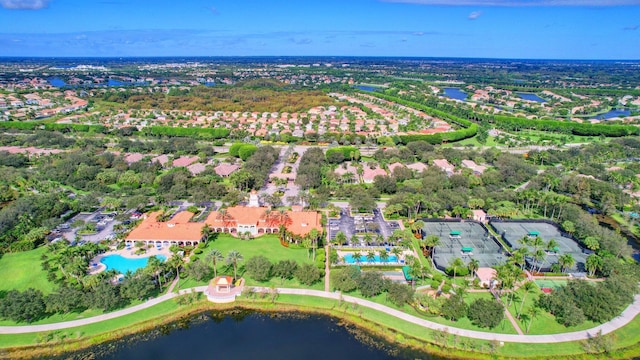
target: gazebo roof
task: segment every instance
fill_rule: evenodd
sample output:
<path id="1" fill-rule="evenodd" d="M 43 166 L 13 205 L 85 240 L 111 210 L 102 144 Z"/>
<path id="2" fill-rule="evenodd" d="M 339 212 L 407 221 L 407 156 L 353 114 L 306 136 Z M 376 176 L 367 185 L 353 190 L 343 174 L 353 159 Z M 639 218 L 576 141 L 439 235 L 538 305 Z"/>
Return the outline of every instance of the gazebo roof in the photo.
<path id="1" fill-rule="evenodd" d="M 213 284 L 217 286 L 228 286 L 233 284 L 233 278 L 230 276 L 219 276 L 213 279 Z"/>

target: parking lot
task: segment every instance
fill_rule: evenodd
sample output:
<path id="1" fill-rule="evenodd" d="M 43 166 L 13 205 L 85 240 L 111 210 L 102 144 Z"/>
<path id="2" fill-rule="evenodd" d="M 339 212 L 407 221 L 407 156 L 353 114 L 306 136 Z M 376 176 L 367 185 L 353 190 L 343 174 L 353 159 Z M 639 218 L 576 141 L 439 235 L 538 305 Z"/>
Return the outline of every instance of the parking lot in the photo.
<path id="1" fill-rule="evenodd" d="M 379 208 L 375 209 L 372 214 L 360 214 L 351 216 L 349 209 L 342 209 L 339 218 L 335 219 L 329 219 L 328 228 L 329 240 L 333 240 L 338 232 L 342 232 L 346 235 L 347 243 L 341 244 L 347 246 L 365 246 L 374 245 L 365 243 L 362 235 L 367 233 L 380 235 L 384 238 L 385 242 L 389 238 L 395 229 L 400 228 L 399 224 L 395 221 L 386 222 Z"/>

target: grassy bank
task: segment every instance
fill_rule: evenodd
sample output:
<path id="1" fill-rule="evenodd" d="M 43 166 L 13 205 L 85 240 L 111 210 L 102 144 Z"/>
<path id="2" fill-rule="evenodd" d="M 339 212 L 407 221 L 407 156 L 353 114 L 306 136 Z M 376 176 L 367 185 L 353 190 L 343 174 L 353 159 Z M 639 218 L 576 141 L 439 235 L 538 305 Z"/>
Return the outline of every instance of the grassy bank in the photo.
<path id="1" fill-rule="evenodd" d="M 7 253 L 2 255 L 0 259 L 0 274 L 2 274 L 2 281 L 0 281 L 0 291 L 18 290 L 23 291 L 29 288 L 34 288 L 42 291 L 45 295 L 52 292 L 57 286 L 47 280 L 47 273 L 42 269 L 41 262 L 41 256 L 49 249 L 43 246 L 34 250 L 16 253 Z"/>
<path id="2" fill-rule="evenodd" d="M 449 358 L 526 358 L 537 359 L 557 357 L 576 359 L 615 358 L 628 358 L 640 354 L 640 318 L 636 318 L 632 322 L 615 333 L 615 352 L 600 356 L 584 354 L 580 342 L 560 343 L 553 344 L 507 343 L 502 346 L 494 342 L 457 337 L 449 334 L 435 332 L 398 319 L 385 313 L 345 302 L 320 298 L 291 295 L 280 295 L 275 304 L 261 300 L 242 299 L 234 304 L 226 305 L 213 304 L 203 300 L 191 305 L 180 305 L 175 301 L 168 301 L 148 309 L 116 319 L 90 325 L 58 331 L 30 334 L 4 335 L 0 337 L 0 347 L 4 349 L 6 355 L 14 358 L 46 356 L 77 350 L 124 337 L 134 333 L 150 329 L 200 311 L 230 309 L 236 307 L 258 310 L 291 312 L 298 311 L 320 313 L 337 317 L 362 329 L 383 337 L 393 344 L 410 347 Z"/>

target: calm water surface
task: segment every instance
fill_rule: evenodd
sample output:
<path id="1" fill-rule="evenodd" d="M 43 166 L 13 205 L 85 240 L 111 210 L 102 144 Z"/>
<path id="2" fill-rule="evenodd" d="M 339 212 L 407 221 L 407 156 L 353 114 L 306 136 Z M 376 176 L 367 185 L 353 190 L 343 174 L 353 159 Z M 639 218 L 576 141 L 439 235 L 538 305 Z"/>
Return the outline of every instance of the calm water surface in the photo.
<path id="1" fill-rule="evenodd" d="M 467 96 L 467 94 L 459 89 L 460 88 L 444 88 L 444 95 L 447 97 L 458 100 L 465 100 Z"/>
<path id="2" fill-rule="evenodd" d="M 529 93 L 517 93 L 518 96 L 525 100 L 538 102 L 543 103 L 547 101 L 535 94 Z"/>
<path id="3" fill-rule="evenodd" d="M 160 329 L 136 336 L 132 338 L 105 344 L 83 352 L 64 356 L 64 358 L 71 358 L 151 360 L 172 359 L 299 359 L 310 360 L 365 359 L 370 360 L 393 359 L 438 359 L 426 354 L 400 349 L 359 331 L 338 324 L 336 319 L 324 316 L 288 315 L 273 316 L 252 312 L 242 312 L 217 318 L 202 314 L 189 320 L 168 325 Z"/>

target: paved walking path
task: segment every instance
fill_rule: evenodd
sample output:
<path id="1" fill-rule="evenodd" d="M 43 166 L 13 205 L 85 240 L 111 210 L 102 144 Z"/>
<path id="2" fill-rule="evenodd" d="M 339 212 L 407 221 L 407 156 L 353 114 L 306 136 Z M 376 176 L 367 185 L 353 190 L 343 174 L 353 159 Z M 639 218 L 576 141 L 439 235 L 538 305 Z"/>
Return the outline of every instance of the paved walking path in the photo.
<path id="1" fill-rule="evenodd" d="M 347 295 L 342 295 L 337 292 L 329 292 L 317 290 L 301 289 L 277 288 L 278 294 L 288 294 L 320 297 L 330 299 L 345 301 L 363 306 L 385 313 L 414 324 L 430 329 L 447 331 L 451 334 L 478 339 L 522 343 L 555 343 L 582 340 L 586 339 L 596 334 L 601 330 L 603 335 L 616 330 L 631 322 L 640 312 L 640 294 L 635 296 L 634 302 L 617 317 L 608 322 L 591 329 L 567 333 L 546 335 L 523 335 L 501 334 L 461 329 L 432 322 L 371 301 Z M 58 330 L 91 324 L 127 315 L 153 306 L 174 298 L 179 295 L 175 293 L 169 293 L 159 297 L 129 308 L 89 318 L 51 324 L 19 326 L 0 326 L 0 334 L 16 334 Z M 203 286 L 179 291 L 180 294 L 192 292 L 202 292 L 208 287 Z M 256 287 L 257 291 L 270 291 L 270 288 Z"/>
<path id="2" fill-rule="evenodd" d="M 330 251 L 330 246 L 328 243 L 325 247 L 325 260 L 326 258 L 325 265 L 325 285 L 324 289 L 326 293 L 330 291 L 330 263 L 329 259 Z"/>

